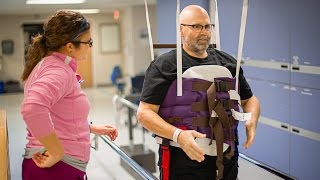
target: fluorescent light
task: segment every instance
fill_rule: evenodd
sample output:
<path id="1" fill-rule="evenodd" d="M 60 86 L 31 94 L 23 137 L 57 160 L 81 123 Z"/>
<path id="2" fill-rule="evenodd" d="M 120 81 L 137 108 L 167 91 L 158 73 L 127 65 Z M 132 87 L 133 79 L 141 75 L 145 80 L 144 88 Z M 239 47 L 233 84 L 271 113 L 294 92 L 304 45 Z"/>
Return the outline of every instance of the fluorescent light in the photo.
<path id="1" fill-rule="evenodd" d="M 27 0 L 26 3 L 27 4 L 81 4 L 85 2 L 87 0 Z"/>
<path id="2" fill-rule="evenodd" d="M 93 14 L 98 13 L 101 11 L 98 9 L 69 9 L 69 10 L 78 12 L 84 14 Z"/>

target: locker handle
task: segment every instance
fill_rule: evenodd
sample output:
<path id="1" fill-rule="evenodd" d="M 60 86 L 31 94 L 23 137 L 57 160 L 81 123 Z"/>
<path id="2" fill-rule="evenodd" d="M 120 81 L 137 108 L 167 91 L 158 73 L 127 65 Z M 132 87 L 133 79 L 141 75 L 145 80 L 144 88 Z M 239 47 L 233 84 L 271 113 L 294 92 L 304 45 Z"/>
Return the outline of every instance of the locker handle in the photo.
<path id="1" fill-rule="evenodd" d="M 292 128 L 292 131 L 296 133 L 300 133 L 300 131 L 298 129 Z"/>
<path id="2" fill-rule="evenodd" d="M 301 69 L 298 67 L 292 67 L 292 70 L 296 70 L 299 71 Z"/>
<path id="3" fill-rule="evenodd" d="M 288 65 L 286 65 L 282 64 L 281 67 L 281 68 L 288 69 Z"/>
<path id="4" fill-rule="evenodd" d="M 285 129 L 288 129 L 288 126 L 286 125 L 281 124 L 281 127 Z"/>

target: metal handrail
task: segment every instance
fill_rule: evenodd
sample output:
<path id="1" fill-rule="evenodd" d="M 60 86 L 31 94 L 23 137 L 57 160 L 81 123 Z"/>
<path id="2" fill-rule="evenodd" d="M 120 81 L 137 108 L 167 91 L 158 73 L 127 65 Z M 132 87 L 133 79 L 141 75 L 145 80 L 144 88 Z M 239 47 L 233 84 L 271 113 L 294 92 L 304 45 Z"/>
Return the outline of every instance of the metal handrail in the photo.
<path id="1" fill-rule="evenodd" d="M 102 140 L 110 146 L 115 152 L 119 154 L 122 159 L 123 160 L 141 177 L 145 180 L 153 180 L 158 179 L 155 177 L 150 173 L 143 168 L 136 162 L 133 160 L 123 151 L 115 144 L 104 135 L 102 136 L 103 135 L 99 136 Z"/>
<path id="2" fill-rule="evenodd" d="M 138 105 L 118 95 L 114 95 L 113 98 L 113 102 L 116 107 L 117 107 L 117 103 L 120 102 L 120 103 L 128 108 L 128 124 L 129 140 L 129 144 L 130 148 L 133 148 L 133 131 L 134 125 L 132 123 L 132 114 L 133 116 L 135 111 L 136 113 L 138 109 Z M 144 132 L 144 127 L 143 129 L 143 134 Z"/>
<path id="3" fill-rule="evenodd" d="M 121 97 L 122 96 L 116 95 L 114 95 L 113 98 L 113 102 L 116 103 L 118 101 L 122 102 L 121 103 L 135 111 L 139 110 L 138 109 L 138 105 L 133 103 L 126 99 Z"/>

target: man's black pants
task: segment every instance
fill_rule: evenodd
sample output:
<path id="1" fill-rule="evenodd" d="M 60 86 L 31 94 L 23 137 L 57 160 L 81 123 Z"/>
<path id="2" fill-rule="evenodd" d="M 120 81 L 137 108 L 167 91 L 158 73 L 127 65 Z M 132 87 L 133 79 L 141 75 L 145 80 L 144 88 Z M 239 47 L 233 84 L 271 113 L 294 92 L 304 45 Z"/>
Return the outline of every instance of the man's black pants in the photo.
<path id="1" fill-rule="evenodd" d="M 170 148 L 170 166 L 169 179 L 172 180 L 212 180 L 216 179 L 217 166 L 216 165 L 216 156 L 211 156 L 205 155 L 205 160 L 199 164 L 196 160 L 192 160 L 185 154 L 181 148 L 171 147 Z M 222 180 L 236 180 L 238 173 L 238 151 L 236 147 L 234 155 L 231 159 L 223 158 L 224 169 L 223 178 Z M 160 158 L 159 164 L 161 168 L 161 164 L 161 156 Z M 159 151 L 160 155 L 162 154 L 160 147 Z M 231 149 L 229 148 L 225 153 Z M 161 178 L 162 174 L 160 174 L 160 180 Z"/>

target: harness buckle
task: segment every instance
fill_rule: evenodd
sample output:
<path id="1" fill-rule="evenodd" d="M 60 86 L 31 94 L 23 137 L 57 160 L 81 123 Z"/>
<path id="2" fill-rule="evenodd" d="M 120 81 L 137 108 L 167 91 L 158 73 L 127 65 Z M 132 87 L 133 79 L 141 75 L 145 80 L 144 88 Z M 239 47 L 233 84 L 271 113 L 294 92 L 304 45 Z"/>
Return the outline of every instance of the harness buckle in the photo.
<path id="1" fill-rule="evenodd" d="M 227 90 L 227 83 L 224 81 L 216 81 L 214 82 L 215 84 L 217 93 L 218 92 L 226 92 Z"/>

